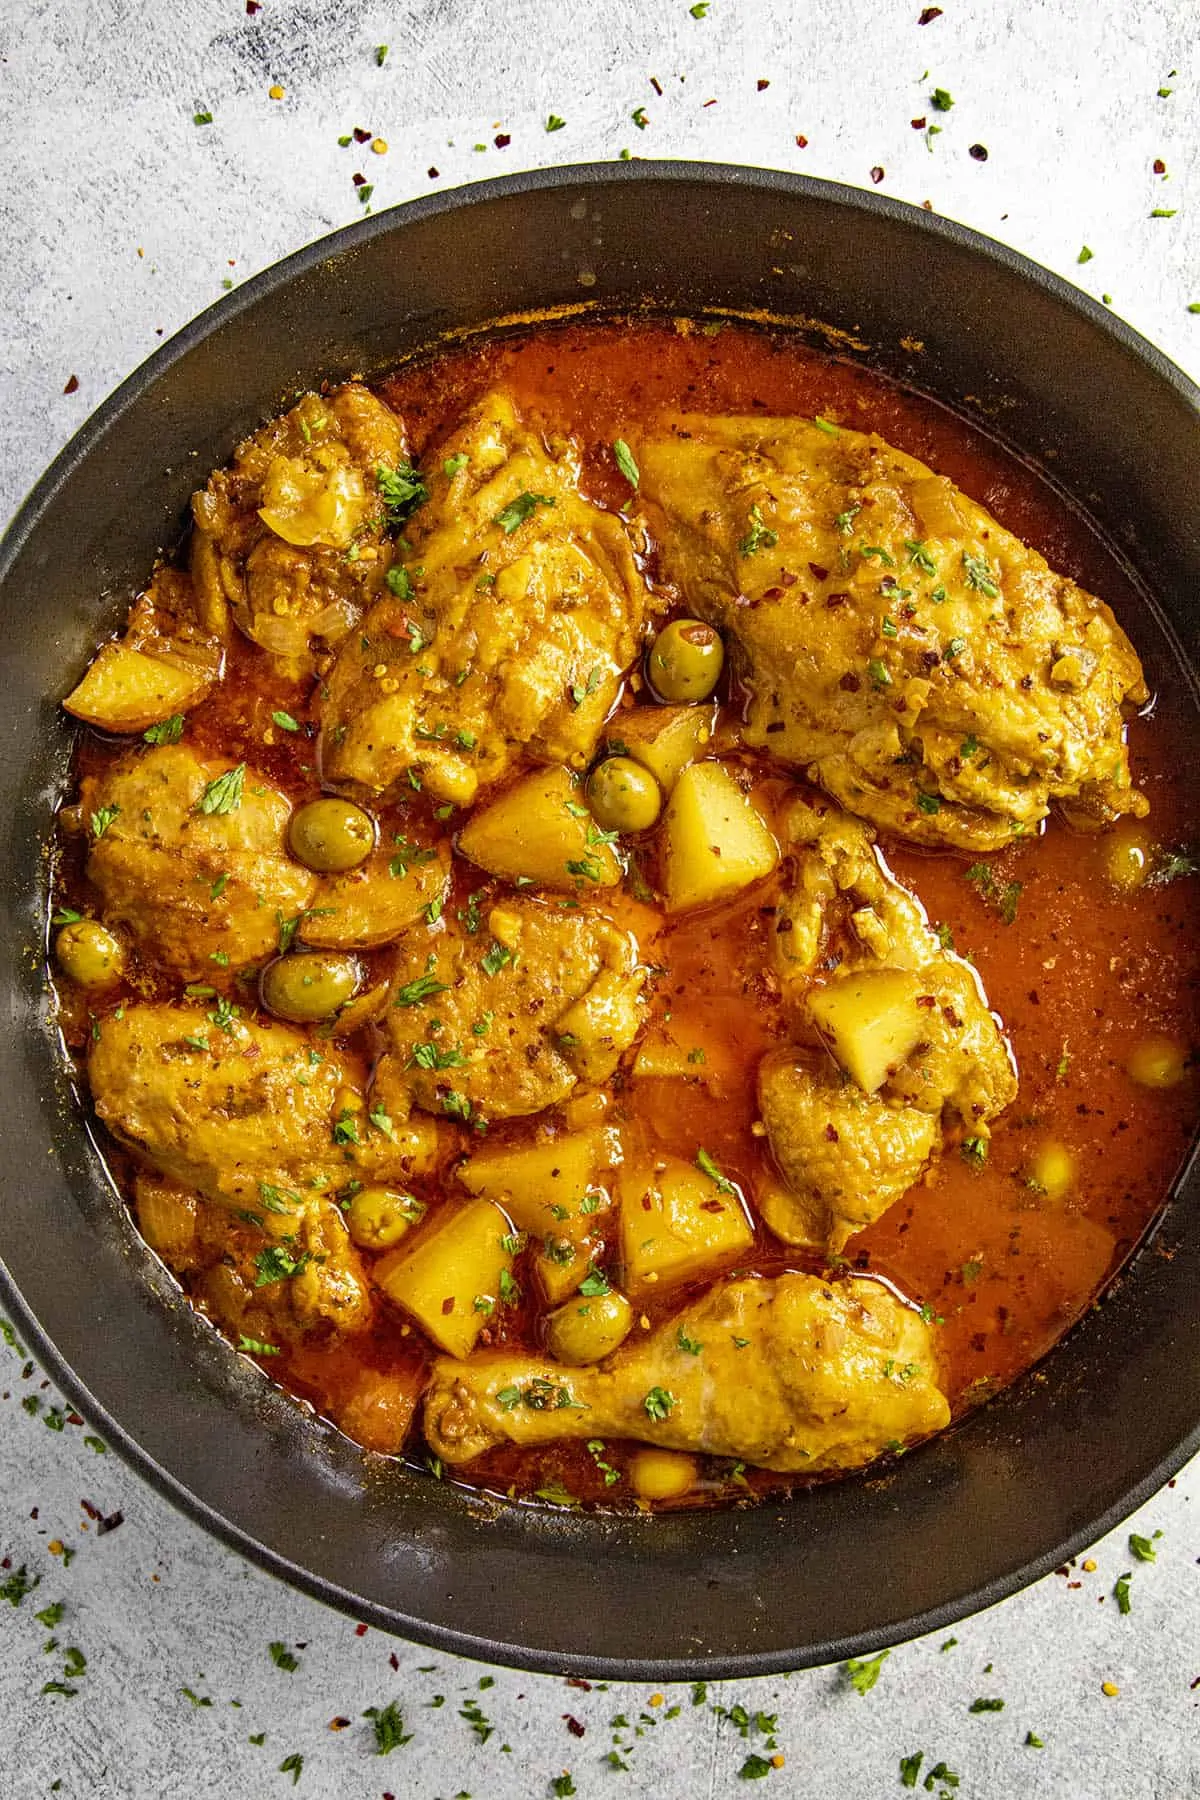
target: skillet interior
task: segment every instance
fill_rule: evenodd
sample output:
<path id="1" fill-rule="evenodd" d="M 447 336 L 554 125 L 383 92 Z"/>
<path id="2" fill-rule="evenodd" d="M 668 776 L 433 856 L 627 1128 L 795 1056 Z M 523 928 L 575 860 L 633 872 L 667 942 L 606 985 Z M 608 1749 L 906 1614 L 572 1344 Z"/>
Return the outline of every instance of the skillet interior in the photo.
<path id="1" fill-rule="evenodd" d="M 780 1507 L 630 1520 L 498 1506 L 371 1458 L 297 1409 L 178 1300 L 173 1282 L 137 1238 L 84 1131 L 47 1019 L 41 971 L 47 838 L 70 747 L 56 699 L 180 526 L 189 492 L 241 437 L 317 374 L 376 373 L 404 354 L 519 311 L 579 306 L 801 315 L 846 333 L 833 346 L 958 407 L 1049 468 L 1066 494 L 1101 519 L 1195 659 L 1200 610 L 1200 431 L 1191 386 L 1140 339 L 1060 282 L 972 234 L 890 201 L 819 182 L 757 171 L 633 163 L 516 177 L 382 214 L 306 250 L 229 297 L 160 351 L 101 409 L 40 482 L 0 550 L 6 704 L 0 719 L 0 809 L 9 842 L 0 881 L 9 1026 L 0 1044 L 8 1148 L 0 1223 L 6 1304 L 49 1370 L 154 1484 L 217 1534 L 321 1598 L 404 1635 L 521 1666 L 645 1678 L 748 1674 L 830 1660 L 947 1623 L 1020 1587 L 1123 1516 L 1200 1443 L 1200 1231 L 1196 1169 L 1182 1184 L 1147 1251 L 1044 1365 L 963 1425 L 910 1456 L 885 1478 L 839 1482 Z"/>

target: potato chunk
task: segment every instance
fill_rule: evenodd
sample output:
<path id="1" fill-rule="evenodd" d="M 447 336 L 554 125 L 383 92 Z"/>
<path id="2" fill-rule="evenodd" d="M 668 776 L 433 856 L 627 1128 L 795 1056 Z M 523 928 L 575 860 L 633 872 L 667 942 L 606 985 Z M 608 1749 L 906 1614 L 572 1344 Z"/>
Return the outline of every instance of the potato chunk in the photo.
<path id="1" fill-rule="evenodd" d="M 778 845 L 762 818 L 721 764 L 712 761 L 692 764 L 679 776 L 665 815 L 664 887 L 670 912 L 701 907 L 729 897 L 772 872 L 779 859 Z"/>
<path id="2" fill-rule="evenodd" d="M 474 1155 L 459 1168 L 459 1178 L 469 1191 L 498 1203 L 532 1242 L 534 1269 L 545 1300 L 555 1305 L 574 1293 L 604 1246 L 596 1229 L 611 1205 L 609 1193 L 595 1184 L 602 1173 L 620 1161 L 620 1143 L 614 1131 L 596 1128 L 525 1147 L 491 1146 Z"/>
<path id="3" fill-rule="evenodd" d="M 511 881 L 526 879 L 544 888 L 572 891 L 580 884 L 612 888 L 620 882 L 622 871 L 616 855 L 594 823 L 569 772 L 561 766 L 536 771 L 520 779 L 496 799 L 475 812 L 457 840 L 460 853 L 489 872 Z"/>
<path id="4" fill-rule="evenodd" d="M 618 744 L 653 774 L 665 794 L 670 794 L 683 770 L 697 758 L 711 740 L 716 708 L 707 704 L 676 706 L 640 706 L 617 716 L 609 726 L 614 755 Z"/>
<path id="5" fill-rule="evenodd" d="M 107 643 L 102 647 L 76 687 L 63 702 L 64 709 L 91 726 L 115 733 L 134 733 L 197 705 L 211 686 L 211 677 L 203 670 L 143 654 L 125 644 Z"/>
<path id="6" fill-rule="evenodd" d="M 869 1094 L 875 1093 L 910 1054 L 922 1036 L 926 1024 L 918 1003 L 923 991 L 919 978 L 908 970 L 887 968 L 861 970 L 830 982 L 809 995 L 808 1011 L 839 1065 Z"/>
<path id="7" fill-rule="evenodd" d="M 620 1161 L 619 1141 L 613 1131 L 597 1128 L 514 1149 L 504 1145 L 489 1146 L 472 1155 L 459 1169 L 459 1178 L 473 1195 L 486 1197 L 503 1205 L 522 1229 L 540 1232 L 556 1221 L 564 1228 L 581 1217 L 580 1205 L 599 1172 Z"/>
<path id="8" fill-rule="evenodd" d="M 388 1298 L 409 1313 L 436 1344 L 452 1356 L 466 1357 L 473 1348 L 492 1308 L 476 1305 L 476 1301 L 498 1301 L 502 1273 L 510 1273 L 513 1259 L 504 1242 L 511 1225 L 502 1210 L 488 1199 L 477 1199 L 438 1218 L 410 1249 L 407 1242 L 378 1261 L 373 1276 Z"/>
<path id="9" fill-rule="evenodd" d="M 669 1158 L 662 1169 L 644 1163 L 622 1179 L 620 1194 L 620 1243 L 625 1287 L 634 1297 L 663 1281 L 676 1281 L 714 1275 L 726 1261 L 752 1246 L 753 1232 L 740 1196 L 700 1170 L 679 1159 Z"/>

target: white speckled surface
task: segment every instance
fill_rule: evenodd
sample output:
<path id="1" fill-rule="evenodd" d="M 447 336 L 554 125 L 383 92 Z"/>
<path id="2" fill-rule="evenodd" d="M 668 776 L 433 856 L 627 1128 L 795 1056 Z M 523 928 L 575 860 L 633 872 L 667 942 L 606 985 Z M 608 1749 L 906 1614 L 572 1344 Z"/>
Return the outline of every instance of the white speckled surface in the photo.
<path id="1" fill-rule="evenodd" d="M 920 28 L 918 0 L 813 0 L 789 6 L 718 0 L 697 20 L 684 0 L 401 0 L 395 5 L 269 0 L 251 17 L 240 0 L 193 0 L 169 9 L 109 0 L 9 0 L 0 19 L 0 444 L 0 517 L 103 395 L 149 351 L 232 283 L 362 212 L 351 174 L 373 182 L 375 206 L 515 168 L 636 153 L 761 163 L 866 184 L 883 167 L 882 191 L 932 206 L 1019 247 L 1111 304 L 1185 368 L 1200 369 L 1200 167 L 1195 1 L 945 0 L 943 16 Z M 291 1754 L 301 1795 L 516 1800 L 562 1791 L 696 1800 L 744 1792 L 739 1770 L 767 1741 L 713 1706 L 776 1713 L 784 1763 L 760 1791 L 862 1800 L 901 1792 L 900 1758 L 925 1751 L 919 1784 L 940 1760 L 959 1776 L 959 1800 L 1068 1796 L 1073 1800 L 1185 1800 L 1200 1791 L 1196 1465 L 1142 1510 L 1132 1529 L 1161 1533 L 1154 1565 L 1131 1560 L 1125 1526 L 1094 1550 L 1095 1571 L 1077 1566 L 941 1638 L 897 1648 L 864 1698 L 835 1670 L 709 1688 L 707 1700 L 630 1685 L 586 1692 L 555 1679 L 491 1671 L 356 1629 L 235 1558 L 174 1513 L 77 1426 L 46 1430 L 48 1392 L 15 1349 L 0 1345 L 0 1581 L 23 1563 L 41 1585 L 16 1608 L 0 1603 L 0 1797 L 21 1800 L 56 1792 L 75 1800 L 249 1800 L 292 1792 Z M 362 1712 L 396 1700 L 412 1740 L 381 1760 Z M 88 1659 L 73 1696 L 40 1692 L 73 1645 Z M 386 138 L 386 155 L 335 142 L 357 124 Z M 473 1697 L 496 1728 L 484 1743 L 459 1710 Z M 80 1498 L 125 1522 L 101 1537 Z M 1132 1611 L 1119 1614 L 1112 1585 L 1131 1569 Z M 296 1651 L 294 1673 L 271 1663 L 272 1639 Z M 61 1599 L 65 1612 L 51 1631 L 34 1612 Z M 955 96 L 948 114 L 929 109 L 934 85 Z M 1004 1698 L 1002 1712 L 969 1713 L 979 1696 Z M 911 118 L 942 124 L 931 151 Z M 78 1553 L 67 1570 L 48 1547 L 57 1538 Z M 605 1761 L 617 1736 L 628 1772 Z M 17 1402 L 41 1393 L 37 1416 Z"/>

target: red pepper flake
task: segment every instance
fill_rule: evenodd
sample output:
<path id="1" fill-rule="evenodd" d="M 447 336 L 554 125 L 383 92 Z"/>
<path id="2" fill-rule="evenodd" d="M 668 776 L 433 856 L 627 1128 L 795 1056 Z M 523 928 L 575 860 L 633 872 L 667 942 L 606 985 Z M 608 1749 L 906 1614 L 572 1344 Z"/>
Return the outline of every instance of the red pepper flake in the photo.
<path id="1" fill-rule="evenodd" d="M 913 118 L 910 122 L 912 129 L 917 130 L 922 130 L 926 128 L 927 120 L 925 115 L 917 118 Z"/>
<path id="2" fill-rule="evenodd" d="M 72 373 L 64 386 L 63 391 L 64 395 L 68 395 L 77 391 L 80 385 L 77 375 Z"/>
<path id="3" fill-rule="evenodd" d="M 825 1139 L 831 1143 L 836 1143 L 840 1141 L 839 1134 L 836 1128 L 829 1122 L 825 1128 Z"/>
<path id="4" fill-rule="evenodd" d="M 497 149 L 503 149 L 509 146 L 511 142 L 511 134 L 501 133 L 494 138 L 494 144 Z"/>
<path id="5" fill-rule="evenodd" d="M 356 188 L 366 185 L 366 177 L 360 172 L 355 172 L 352 176 L 352 181 Z"/>
<path id="6" fill-rule="evenodd" d="M 584 1678 L 574 1677 L 569 1677 L 565 1679 L 565 1684 L 569 1687 L 585 1692 L 592 1692 L 592 1684 Z"/>
<path id="7" fill-rule="evenodd" d="M 577 1738 L 582 1738 L 585 1734 L 586 1726 L 573 1715 L 567 1714 L 560 1715 L 566 1723 L 568 1731 Z"/>
<path id="8" fill-rule="evenodd" d="M 885 174 L 884 168 L 880 165 L 875 165 L 870 172 L 870 177 L 873 183 L 877 185 L 883 181 Z"/>
<path id="9" fill-rule="evenodd" d="M 352 135 L 355 142 L 361 144 L 369 141 L 374 135 L 372 131 L 356 126 L 353 130 Z"/>
<path id="10" fill-rule="evenodd" d="M 440 172 L 436 167 L 432 166 L 428 168 L 427 173 L 428 178 L 432 180 L 440 178 Z"/>
<path id="11" fill-rule="evenodd" d="M 988 149 L 983 145 L 979 143 L 969 146 L 969 154 L 974 160 L 985 163 L 988 159 Z"/>
<path id="12" fill-rule="evenodd" d="M 334 1732 L 339 1732 L 349 1727 L 351 1723 L 350 1718 L 343 1716 L 337 1716 L 329 1722 L 329 1729 Z"/>
<path id="13" fill-rule="evenodd" d="M 1153 171 L 1156 175 L 1163 176 L 1166 174 L 1166 165 L 1164 159 L 1158 158 L 1153 163 Z"/>
<path id="14" fill-rule="evenodd" d="M 441 1312 L 443 1316 L 447 1316 L 453 1313 L 455 1302 L 454 1295 L 446 1297 L 441 1304 Z"/>
<path id="15" fill-rule="evenodd" d="M 809 141 L 806 136 L 797 133 L 795 140 L 796 146 L 802 149 L 807 147 Z"/>
<path id="16" fill-rule="evenodd" d="M 261 7 L 260 0 L 246 0 L 245 11 L 248 16 L 253 16 L 261 11 Z"/>
<path id="17" fill-rule="evenodd" d="M 393 1671 L 399 1672 L 399 1663 L 397 1655 L 394 1652 L 389 1655 L 389 1664 Z"/>
<path id="18" fill-rule="evenodd" d="M 717 104 L 716 98 L 704 101 L 702 109 L 710 107 Z"/>
<path id="19" fill-rule="evenodd" d="M 663 89 L 656 77 L 650 77 L 650 84 L 653 88 L 658 96 L 662 98 Z"/>
<path id="20" fill-rule="evenodd" d="M 828 568 L 811 561 L 807 564 L 810 571 L 816 580 L 823 581 L 827 580 L 830 572 Z"/>
<path id="21" fill-rule="evenodd" d="M 123 1512 L 118 1509 L 101 1519 L 97 1527 L 97 1536 L 102 1536 L 117 1529 L 124 1521 Z"/>
<path id="22" fill-rule="evenodd" d="M 77 1427 L 83 1425 L 84 1421 L 81 1415 L 73 1411 L 67 1414 L 66 1419 L 68 1424 Z"/>
<path id="23" fill-rule="evenodd" d="M 355 1635 L 360 1638 L 366 1635 L 369 1628 L 365 1622 L 359 1622 L 355 1628 Z"/>
<path id="24" fill-rule="evenodd" d="M 932 22 L 943 14 L 943 10 L 939 7 L 926 7 L 920 14 L 917 22 L 920 26 L 924 26 Z"/>
<path id="25" fill-rule="evenodd" d="M 758 92 L 762 92 L 768 88 L 770 84 L 769 79 L 759 78 L 756 85 Z"/>
<path id="26" fill-rule="evenodd" d="M 79 1501 L 81 1507 L 92 1521 L 97 1521 L 101 1520 L 103 1516 L 101 1510 L 88 1500 L 84 1498 Z"/>

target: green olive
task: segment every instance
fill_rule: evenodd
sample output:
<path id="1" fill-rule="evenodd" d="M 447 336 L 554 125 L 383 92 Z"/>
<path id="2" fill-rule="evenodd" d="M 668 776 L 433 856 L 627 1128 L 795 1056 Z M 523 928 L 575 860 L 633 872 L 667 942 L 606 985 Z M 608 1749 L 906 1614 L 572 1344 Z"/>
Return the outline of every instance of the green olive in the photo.
<path id="1" fill-rule="evenodd" d="M 423 1215 L 424 1207 L 413 1196 L 381 1187 L 366 1187 L 352 1198 L 345 1214 L 349 1235 L 356 1245 L 368 1250 L 385 1250 L 396 1244 Z"/>
<path id="2" fill-rule="evenodd" d="M 647 657 L 647 673 L 653 689 L 661 699 L 671 702 L 693 702 L 707 699 L 717 686 L 724 665 L 724 650 L 721 638 L 714 628 L 700 621 L 685 618 L 672 621 L 654 639 Z"/>
<path id="3" fill-rule="evenodd" d="M 55 939 L 55 955 L 61 968 L 71 981 L 84 988 L 100 989 L 114 985 L 121 977 L 123 957 L 121 945 L 111 933 L 96 920 L 82 919 L 64 926 Z"/>
<path id="4" fill-rule="evenodd" d="M 352 957 L 330 952 L 298 952 L 276 957 L 263 971 L 260 982 L 261 1001 L 275 1016 L 297 1023 L 315 1022 L 329 1018 L 353 996 L 360 979 L 360 969 Z"/>
<path id="5" fill-rule="evenodd" d="M 613 756 L 600 763 L 590 776 L 587 786 L 587 799 L 596 822 L 605 830 L 623 832 L 647 831 L 658 820 L 662 801 L 661 790 L 652 774 L 629 756 Z"/>
<path id="6" fill-rule="evenodd" d="M 544 1322 L 545 1344 L 551 1355 L 561 1362 L 572 1365 L 581 1365 L 600 1361 L 618 1347 L 629 1333 L 633 1323 L 632 1307 L 626 1297 L 614 1289 L 606 1295 L 589 1298 L 577 1295 L 547 1315 Z"/>
<path id="7" fill-rule="evenodd" d="M 304 805 L 292 815 L 288 832 L 289 847 L 293 855 L 308 868 L 319 873 L 339 873 L 355 868 L 369 856 L 376 843 L 375 825 L 370 815 L 353 803 L 333 796 L 326 796 Z"/>

